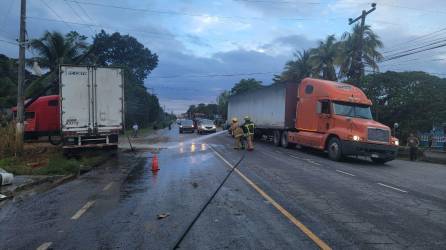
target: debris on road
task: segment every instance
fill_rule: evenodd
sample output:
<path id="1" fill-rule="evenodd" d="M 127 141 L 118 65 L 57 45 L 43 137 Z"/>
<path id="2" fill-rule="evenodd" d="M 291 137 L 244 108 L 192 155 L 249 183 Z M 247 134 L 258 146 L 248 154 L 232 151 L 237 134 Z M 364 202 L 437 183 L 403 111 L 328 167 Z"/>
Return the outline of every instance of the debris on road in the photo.
<path id="1" fill-rule="evenodd" d="M 5 171 L 4 169 L 0 168 L 0 186 L 7 185 L 13 184 L 12 183 L 14 178 L 14 175 Z"/>
<path id="2" fill-rule="evenodd" d="M 171 215 L 168 213 L 161 213 L 157 215 L 158 220 L 160 220 L 168 217 L 169 216 Z"/>

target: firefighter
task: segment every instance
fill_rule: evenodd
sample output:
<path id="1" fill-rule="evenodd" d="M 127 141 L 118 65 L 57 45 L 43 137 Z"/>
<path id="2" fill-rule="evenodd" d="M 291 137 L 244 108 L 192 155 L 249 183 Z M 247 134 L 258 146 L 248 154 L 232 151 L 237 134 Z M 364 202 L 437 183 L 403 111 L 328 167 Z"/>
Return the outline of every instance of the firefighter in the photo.
<path id="1" fill-rule="evenodd" d="M 243 132 L 246 138 L 247 142 L 247 149 L 248 151 L 252 151 L 254 149 L 253 145 L 253 141 L 255 126 L 255 124 L 251 121 L 249 116 L 246 116 L 244 120 L 245 120 L 244 124 L 242 126 Z"/>
<path id="2" fill-rule="evenodd" d="M 243 136 L 243 130 L 239 127 L 238 122 L 238 120 L 235 116 L 232 120 L 231 127 L 230 126 L 231 133 L 234 138 L 234 149 L 240 149 L 241 147 L 241 140 Z"/>
<path id="3" fill-rule="evenodd" d="M 410 150 L 410 160 L 412 161 L 416 161 L 417 159 L 417 157 L 418 147 L 420 143 L 418 138 L 412 133 L 411 133 L 409 137 L 407 139 L 407 146 L 409 146 Z"/>
<path id="4" fill-rule="evenodd" d="M 235 130 L 238 126 L 238 119 L 235 117 L 233 117 L 231 121 L 231 126 L 230 124 L 229 130 L 230 134 L 234 137 L 234 134 Z"/>

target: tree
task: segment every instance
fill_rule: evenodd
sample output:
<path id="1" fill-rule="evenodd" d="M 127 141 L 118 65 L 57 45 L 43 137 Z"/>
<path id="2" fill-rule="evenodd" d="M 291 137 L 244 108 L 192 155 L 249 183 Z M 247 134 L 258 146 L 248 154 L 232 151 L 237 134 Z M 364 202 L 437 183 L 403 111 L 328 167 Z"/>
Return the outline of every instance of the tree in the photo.
<path id="1" fill-rule="evenodd" d="M 231 95 L 235 95 L 238 94 L 251 90 L 252 90 L 264 87 L 263 86 L 261 81 L 258 81 L 253 78 L 248 78 L 250 79 L 242 79 L 237 83 L 234 86 L 231 90 Z"/>
<path id="2" fill-rule="evenodd" d="M 221 115 L 223 119 L 227 119 L 227 113 L 228 103 L 230 95 L 230 92 L 226 90 L 225 90 L 217 97 L 218 113 Z"/>
<path id="3" fill-rule="evenodd" d="M 340 44 L 340 51 L 338 60 L 340 67 L 339 74 L 339 78 L 355 79 L 355 77 L 359 79 L 356 72 L 361 72 L 361 75 L 364 75 L 364 68 L 360 69 L 356 68 L 361 66 L 354 62 L 355 58 L 359 52 L 359 47 L 358 47 L 361 31 L 360 25 L 355 25 L 350 32 L 346 32 L 341 36 L 342 41 Z M 378 49 L 383 47 L 383 44 L 376 33 L 374 33 L 370 26 L 364 26 L 362 52 L 362 61 L 364 65 L 370 67 L 374 71 L 379 71 L 378 62 L 383 58 L 382 54 L 378 52 Z M 359 83 L 353 83 L 358 85 Z"/>
<path id="4" fill-rule="evenodd" d="M 303 78 L 311 76 L 313 71 L 313 66 L 311 60 L 311 55 L 309 50 L 301 50 L 303 51 L 298 51 L 294 53 L 295 60 L 291 60 L 286 63 L 285 68 L 281 76 L 281 80 L 285 82 L 300 82 Z"/>
<path id="5" fill-rule="evenodd" d="M 107 66 L 118 66 L 125 67 L 129 74 L 137 83 L 142 84 L 150 73 L 158 64 L 158 55 L 153 53 L 147 48 L 145 48 L 143 44 L 139 43 L 136 38 L 128 35 L 122 35 L 117 32 L 109 34 L 103 30 L 94 37 L 93 45 L 94 49 L 94 59 L 97 64 Z"/>
<path id="6" fill-rule="evenodd" d="M 446 79 L 442 79 L 428 74 L 424 72 L 395 72 L 389 71 L 385 73 L 373 74 L 367 75 L 364 79 L 363 89 L 368 97 L 372 100 L 373 104 L 372 108 L 375 119 L 391 127 L 395 122 L 399 123 L 399 134 L 400 138 L 405 139 L 410 132 L 425 131 L 429 131 L 432 127 L 432 123 L 442 123 L 446 122 L 446 111 L 444 108 L 446 105 Z"/>
<path id="7" fill-rule="evenodd" d="M 166 118 L 162 109 L 156 96 L 149 93 L 144 85 L 144 81 L 150 73 L 158 64 L 158 56 L 152 52 L 142 44 L 138 42 L 136 38 L 128 35 L 122 35 L 118 33 L 109 34 L 102 30 L 101 32 L 94 37 L 91 56 L 89 58 L 92 62 L 102 66 L 118 66 L 124 68 L 126 120 L 127 127 L 135 122 L 144 127 L 148 126 L 149 124 Z"/>
<path id="8" fill-rule="evenodd" d="M 339 47 L 337 42 L 336 44 L 336 39 L 334 35 L 329 35 L 325 41 L 320 41 L 318 47 L 311 50 L 310 53 L 310 58 L 311 62 L 314 66 L 315 71 L 320 75 L 323 79 L 336 81 L 337 80 L 335 68 L 335 64 L 338 54 L 338 49 Z"/>
<path id="9" fill-rule="evenodd" d="M 42 38 L 30 40 L 30 45 L 33 50 L 37 51 L 38 56 L 29 61 L 31 63 L 36 60 L 41 67 L 48 68 L 52 72 L 58 72 L 58 68 L 60 64 L 67 64 L 74 63 L 78 59 L 86 52 L 87 48 L 86 40 L 87 38 L 74 31 L 69 32 L 65 36 L 58 32 L 52 32 L 46 31 Z"/>

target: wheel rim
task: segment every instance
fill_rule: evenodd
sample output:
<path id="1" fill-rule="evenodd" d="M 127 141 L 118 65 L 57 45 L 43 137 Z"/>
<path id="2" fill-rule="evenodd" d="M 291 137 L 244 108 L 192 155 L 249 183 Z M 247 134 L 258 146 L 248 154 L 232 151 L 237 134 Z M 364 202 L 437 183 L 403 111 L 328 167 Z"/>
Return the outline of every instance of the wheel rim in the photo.
<path id="1" fill-rule="evenodd" d="M 336 143 L 332 143 L 330 146 L 330 152 L 332 156 L 336 156 L 338 154 L 339 148 L 338 144 Z"/>
<path id="2" fill-rule="evenodd" d="M 287 139 L 285 134 L 283 134 L 282 137 L 282 145 L 286 145 L 287 143 Z"/>

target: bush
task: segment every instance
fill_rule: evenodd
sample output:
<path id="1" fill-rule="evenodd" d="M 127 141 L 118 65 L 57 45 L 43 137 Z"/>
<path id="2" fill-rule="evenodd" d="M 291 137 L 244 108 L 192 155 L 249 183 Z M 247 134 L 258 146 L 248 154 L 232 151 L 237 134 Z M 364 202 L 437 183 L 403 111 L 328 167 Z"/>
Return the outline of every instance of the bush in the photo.
<path id="1" fill-rule="evenodd" d="M 0 144 L 0 158 L 4 158 L 13 156 L 15 153 L 15 127 L 13 122 L 10 122 L 5 125 L 7 126 L 0 126 L 0 139 L 1 137 Z"/>

